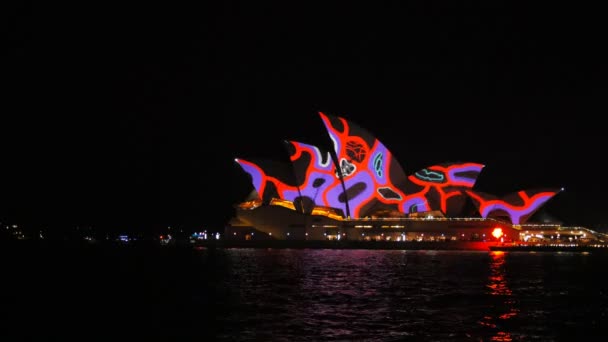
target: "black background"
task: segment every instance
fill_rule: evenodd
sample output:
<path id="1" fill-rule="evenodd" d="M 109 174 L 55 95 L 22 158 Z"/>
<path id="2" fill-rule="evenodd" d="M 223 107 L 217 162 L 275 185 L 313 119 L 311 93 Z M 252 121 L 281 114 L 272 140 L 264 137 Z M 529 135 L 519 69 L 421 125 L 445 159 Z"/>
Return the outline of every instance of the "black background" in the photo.
<path id="1" fill-rule="evenodd" d="M 322 6 L 251 2 L 181 3 L 16 3 L 9 6 L 4 108 L 1 123 L 0 222 L 54 226 L 59 230 L 76 224 L 143 231 L 170 224 L 221 230 L 232 213 L 232 207 L 252 190 L 247 178 L 233 161 L 234 157 L 272 157 L 287 160 L 281 141 L 285 138 L 320 144 L 328 143 L 317 112 L 343 116 L 372 131 L 393 153 L 408 172 L 446 161 L 471 161 L 486 164 L 475 188 L 500 195 L 527 188 L 560 187 L 567 189 L 546 205 L 546 210 L 566 223 L 599 226 L 608 222 L 604 217 L 606 180 L 604 168 L 606 95 L 605 23 L 599 10 L 573 4 L 544 6 L 518 5 L 511 2 L 453 2 L 428 0 L 377 4 L 336 3 Z"/>

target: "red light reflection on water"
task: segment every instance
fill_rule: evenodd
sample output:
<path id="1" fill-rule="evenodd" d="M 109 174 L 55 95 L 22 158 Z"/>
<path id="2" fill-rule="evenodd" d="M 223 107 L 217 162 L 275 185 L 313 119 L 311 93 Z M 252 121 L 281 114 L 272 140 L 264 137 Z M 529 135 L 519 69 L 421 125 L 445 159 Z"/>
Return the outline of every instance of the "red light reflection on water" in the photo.
<path id="1" fill-rule="evenodd" d="M 490 253 L 491 261 L 490 267 L 491 269 L 491 274 L 489 277 L 489 284 L 486 286 L 491 290 L 490 293 L 492 295 L 501 296 L 508 296 L 512 295 L 512 292 L 508 286 L 505 277 L 504 262 L 505 264 L 505 256 L 504 252 L 500 251 L 495 251 Z"/>
<path id="2" fill-rule="evenodd" d="M 490 341 L 513 341 L 511 333 L 501 328 L 501 321 L 505 321 L 517 316 L 520 310 L 515 307 L 516 303 L 512 296 L 512 292 L 508 285 L 506 278 L 505 263 L 505 253 L 501 251 L 494 251 L 489 254 L 491 259 L 490 262 L 490 274 L 487 287 L 489 295 L 504 298 L 502 305 L 498 305 L 499 311 L 485 316 L 479 323 L 483 326 L 499 330 L 490 339 Z"/>

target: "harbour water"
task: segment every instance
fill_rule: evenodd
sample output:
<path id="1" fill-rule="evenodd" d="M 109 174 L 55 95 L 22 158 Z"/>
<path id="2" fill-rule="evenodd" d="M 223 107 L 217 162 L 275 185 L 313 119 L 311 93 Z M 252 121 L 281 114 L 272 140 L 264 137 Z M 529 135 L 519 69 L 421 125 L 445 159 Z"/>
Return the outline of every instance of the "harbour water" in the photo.
<path id="1" fill-rule="evenodd" d="M 3 248 L 0 253 L 4 262 L 0 333 L 1 340 L 44 339 L 71 340 L 103 340 L 164 338 L 174 341 L 385 341 L 421 340 L 428 341 L 535 341 L 602 340 L 608 320 L 608 282 L 604 276 L 608 256 L 574 252 L 521 252 L 324 249 L 269 249 L 138 246 L 64 246 L 23 246 Z"/>

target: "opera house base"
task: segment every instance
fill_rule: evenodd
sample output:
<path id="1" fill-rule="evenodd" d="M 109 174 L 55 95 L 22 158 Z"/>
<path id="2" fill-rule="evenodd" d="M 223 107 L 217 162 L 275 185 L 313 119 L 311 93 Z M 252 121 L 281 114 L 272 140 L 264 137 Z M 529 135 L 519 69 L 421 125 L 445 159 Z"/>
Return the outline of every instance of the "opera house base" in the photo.
<path id="1" fill-rule="evenodd" d="M 608 244 L 580 244 L 566 245 L 544 244 L 532 244 L 528 245 L 518 244 L 499 244 L 488 247 L 492 251 L 515 252 L 571 252 L 594 253 L 608 254 Z"/>
<path id="2" fill-rule="evenodd" d="M 210 240 L 197 242 L 197 246 L 212 248 L 255 248 L 288 249 L 361 249 L 384 250 L 456 250 L 483 251 L 490 251 L 490 246 L 497 244 L 493 242 L 457 241 L 440 242 L 396 241 L 355 241 L 343 240 L 340 241 L 334 240 L 231 240 Z"/>
<path id="3" fill-rule="evenodd" d="M 225 228 L 224 236 L 220 243 L 224 246 L 245 247 L 294 248 L 404 249 L 453 250 L 489 250 L 489 246 L 499 243 L 511 241 L 518 238 L 519 232 L 508 223 L 494 219 L 472 218 L 418 217 L 391 217 L 347 219 L 317 215 L 307 215 L 279 206 L 262 206 L 252 209 L 237 209 L 236 215 Z M 492 234 L 498 227 L 501 232 L 500 240 Z"/>
<path id="4" fill-rule="evenodd" d="M 222 240 L 205 242 L 210 246 L 236 247 L 287 248 L 385 249 L 470 250 L 496 250 L 510 246 L 534 245 L 551 246 L 541 250 L 578 250 L 567 246 L 608 246 L 608 236 L 583 227 L 566 227 L 554 224 L 537 224 L 513 225 L 508 222 L 491 218 L 449 218 L 436 216 L 382 217 L 350 219 L 334 216 L 304 214 L 278 205 L 268 205 L 252 208 L 237 208 L 236 214 L 225 228 Z M 531 250 L 535 248 L 523 247 L 519 250 Z"/>

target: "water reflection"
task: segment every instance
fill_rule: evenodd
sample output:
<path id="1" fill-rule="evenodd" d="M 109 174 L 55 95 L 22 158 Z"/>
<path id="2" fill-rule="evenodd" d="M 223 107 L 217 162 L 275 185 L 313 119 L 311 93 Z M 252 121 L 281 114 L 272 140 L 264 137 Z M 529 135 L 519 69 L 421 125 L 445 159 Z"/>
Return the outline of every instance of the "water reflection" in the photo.
<path id="1" fill-rule="evenodd" d="M 203 276 L 204 290 L 194 287 L 202 312 L 213 315 L 213 321 L 193 315 L 192 327 L 199 327 L 201 321 L 207 322 L 206 330 L 214 341 L 382 341 L 414 340 L 419 341 L 557 341 L 562 336 L 575 336 L 582 331 L 603 332 L 608 300 L 607 283 L 599 278 L 597 270 L 608 262 L 606 258 L 591 259 L 577 254 L 569 255 L 448 251 L 348 250 L 219 249 L 206 255 Z"/>
<path id="2" fill-rule="evenodd" d="M 406 256 L 404 252 L 387 253 L 365 250 L 342 251 L 338 250 L 315 250 L 304 256 L 303 270 L 304 276 L 300 291 L 305 293 L 307 305 L 301 307 L 296 315 L 299 320 L 306 323 L 305 329 L 313 329 L 325 339 L 341 339 L 346 340 L 373 337 L 373 331 L 381 331 L 389 329 L 389 322 L 383 322 L 379 317 L 390 317 L 397 307 L 401 308 L 398 302 L 391 301 L 386 289 L 400 288 L 396 284 L 405 274 L 405 269 L 397 266 L 406 263 Z"/>
<path id="3" fill-rule="evenodd" d="M 480 324 L 485 327 L 496 330 L 495 334 L 490 339 L 490 341 L 513 341 L 512 337 L 509 331 L 507 321 L 518 315 L 519 311 L 511 290 L 506 279 L 506 269 L 505 271 L 506 256 L 504 252 L 498 251 L 490 252 L 490 274 L 488 278 L 487 290 L 487 294 L 496 297 L 497 301 L 491 301 L 493 304 L 481 321 Z"/>

